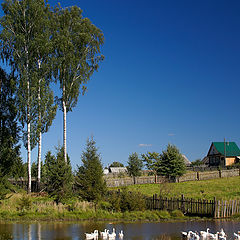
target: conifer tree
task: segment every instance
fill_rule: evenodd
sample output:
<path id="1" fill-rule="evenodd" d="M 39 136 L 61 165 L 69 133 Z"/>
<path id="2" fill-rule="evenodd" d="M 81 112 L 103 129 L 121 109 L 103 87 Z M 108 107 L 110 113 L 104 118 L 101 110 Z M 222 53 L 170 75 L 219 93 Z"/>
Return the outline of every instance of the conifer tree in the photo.
<path id="1" fill-rule="evenodd" d="M 100 61 L 104 58 L 100 53 L 100 47 L 103 43 L 103 35 L 102 31 L 92 24 L 89 19 L 83 18 L 81 9 L 75 6 L 63 9 L 60 5 L 55 8 L 52 28 L 52 38 L 54 45 L 54 77 L 60 83 L 61 95 L 59 99 L 60 104 L 59 105 L 63 113 L 63 144 L 65 161 L 67 161 L 67 138 L 66 134 L 67 128 L 67 112 L 72 111 L 73 107 L 77 104 L 79 93 L 84 94 L 86 89 L 86 84 L 95 70 L 97 70 L 99 61 Z"/>
<path id="2" fill-rule="evenodd" d="M 47 187 L 47 191 L 54 199 L 57 203 L 62 202 L 63 202 L 72 195 L 72 189 L 73 179 L 69 156 L 67 163 L 65 162 L 64 157 L 63 148 L 57 148 L 57 153 L 56 157 L 49 152 L 47 152 L 45 159 L 45 169 L 46 173 L 45 174 L 46 178 L 45 182 Z"/>
<path id="3" fill-rule="evenodd" d="M 78 166 L 78 168 L 75 179 L 75 186 L 81 198 L 88 201 L 93 201 L 98 202 L 104 194 L 106 189 L 106 184 L 103 178 L 103 171 L 100 156 L 97 152 L 96 142 L 94 141 L 93 136 L 92 138 L 87 140 L 86 149 L 83 153 L 81 158 L 82 162 L 82 166 Z"/>
<path id="4" fill-rule="evenodd" d="M 160 175 L 168 177 L 170 179 L 176 179 L 176 177 L 182 176 L 185 172 L 186 171 L 186 167 L 184 162 L 184 158 L 183 157 L 179 151 L 176 146 L 169 144 L 168 145 L 166 150 L 162 152 L 161 157 L 161 163 L 159 169 L 159 171 Z"/>
<path id="5" fill-rule="evenodd" d="M 143 166 L 142 160 L 141 160 L 136 152 L 131 154 L 130 153 L 128 160 L 128 164 L 127 168 L 130 175 L 134 177 L 142 175 L 141 174 L 141 170 Z"/>

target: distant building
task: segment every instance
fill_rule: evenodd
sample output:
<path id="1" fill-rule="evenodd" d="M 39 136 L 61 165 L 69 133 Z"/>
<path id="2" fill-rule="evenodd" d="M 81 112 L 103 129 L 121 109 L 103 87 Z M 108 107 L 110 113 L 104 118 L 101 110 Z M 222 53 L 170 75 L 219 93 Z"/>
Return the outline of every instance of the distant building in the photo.
<path id="1" fill-rule="evenodd" d="M 187 167 L 191 165 L 191 163 L 187 157 L 183 154 L 182 155 L 183 159 L 184 157 L 184 162 Z"/>
<path id="2" fill-rule="evenodd" d="M 109 173 L 116 174 L 123 173 L 127 173 L 128 172 L 126 167 L 109 167 Z"/>
<path id="3" fill-rule="evenodd" d="M 104 168 L 103 170 L 103 174 L 106 175 L 109 173 L 109 169 L 108 168 Z"/>
<path id="4" fill-rule="evenodd" d="M 240 150 L 236 144 L 235 142 L 212 142 L 212 143 L 209 150 L 207 155 L 208 159 L 208 162 L 209 166 L 229 166 L 235 163 L 239 162 L 240 156 Z"/>

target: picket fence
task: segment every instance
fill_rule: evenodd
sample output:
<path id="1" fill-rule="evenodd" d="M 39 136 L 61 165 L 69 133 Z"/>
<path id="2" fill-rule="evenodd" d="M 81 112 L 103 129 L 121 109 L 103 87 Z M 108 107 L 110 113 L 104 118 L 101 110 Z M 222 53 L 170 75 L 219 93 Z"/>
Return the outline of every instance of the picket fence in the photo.
<path id="1" fill-rule="evenodd" d="M 206 216 L 216 218 L 227 218 L 232 216 L 236 214 L 240 214 L 240 203 L 238 200 L 222 201 L 218 201 L 215 199 L 211 200 L 199 199 L 186 199 L 183 194 L 180 198 L 164 198 L 156 195 L 152 195 L 154 196 L 150 198 L 146 198 L 146 204 L 148 209 L 153 210 L 169 210 L 167 211 L 181 210 L 184 214 L 189 215 Z"/>

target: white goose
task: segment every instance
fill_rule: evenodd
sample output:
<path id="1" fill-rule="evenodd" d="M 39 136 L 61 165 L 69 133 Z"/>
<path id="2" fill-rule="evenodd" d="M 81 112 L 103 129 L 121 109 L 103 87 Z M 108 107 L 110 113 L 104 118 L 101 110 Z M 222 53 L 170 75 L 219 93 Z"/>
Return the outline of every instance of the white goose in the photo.
<path id="1" fill-rule="evenodd" d="M 234 233 L 234 239 L 236 240 L 240 240 L 240 234 L 238 233 Z"/>
<path id="2" fill-rule="evenodd" d="M 200 239 L 205 240 L 209 237 L 209 228 L 207 228 L 207 231 L 200 231 Z"/>
<path id="3" fill-rule="evenodd" d="M 105 229 L 105 231 L 100 233 L 102 234 L 101 235 L 102 239 L 107 239 L 108 238 L 109 230 Z"/>
<path id="4" fill-rule="evenodd" d="M 114 240 L 116 238 L 116 234 L 115 229 L 114 227 L 111 234 L 108 234 L 108 239 L 110 240 Z"/>
<path id="5" fill-rule="evenodd" d="M 98 239 L 98 230 L 94 230 L 94 232 L 92 233 L 85 233 L 86 239 L 89 240 L 94 239 Z"/>
<path id="6" fill-rule="evenodd" d="M 119 234 L 119 238 L 122 239 L 123 239 L 124 233 L 123 235 L 123 230 L 121 230 Z"/>

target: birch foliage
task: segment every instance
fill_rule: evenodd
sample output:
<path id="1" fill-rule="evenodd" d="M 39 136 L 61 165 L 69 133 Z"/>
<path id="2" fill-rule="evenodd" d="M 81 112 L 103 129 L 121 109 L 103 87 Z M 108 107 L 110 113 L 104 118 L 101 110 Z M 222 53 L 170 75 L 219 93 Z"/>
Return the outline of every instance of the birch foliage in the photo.
<path id="1" fill-rule="evenodd" d="M 67 112 L 72 111 L 73 107 L 75 107 L 77 103 L 79 94 L 83 94 L 86 90 L 86 85 L 94 71 L 98 69 L 98 63 L 104 58 L 102 57 L 100 47 L 103 43 L 104 38 L 102 31 L 92 24 L 89 19 L 83 18 L 81 9 L 75 6 L 63 9 L 60 5 L 54 9 L 54 16 L 52 28 L 53 33 L 54 53 L 54 77 L 59 83 L 62 94 L 58 99 L 61 103 L 60 107 L 63 112 L 64 118 L 64 125 L 63 129 L 64 135 L 64 154 L 65 162 L 67 161 L 66 156 L 67 156 L 66 143 L 66 118 Z"/>

